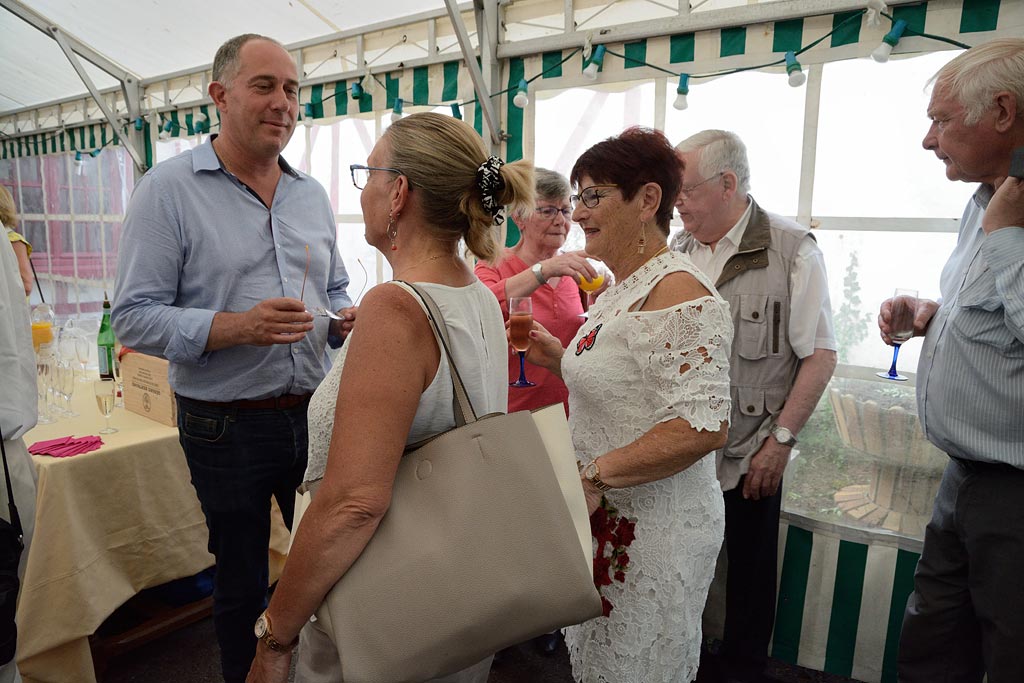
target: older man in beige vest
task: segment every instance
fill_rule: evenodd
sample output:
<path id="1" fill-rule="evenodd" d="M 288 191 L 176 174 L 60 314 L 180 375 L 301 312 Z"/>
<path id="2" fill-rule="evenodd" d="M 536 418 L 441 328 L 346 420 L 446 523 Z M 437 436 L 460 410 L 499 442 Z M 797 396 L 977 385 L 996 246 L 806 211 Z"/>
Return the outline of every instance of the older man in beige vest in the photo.
<path id="1" fill-rule="evenodd" d="M 676 147 L 685 165 L 683 185 L 676 204 L 685 229 L 673 238 L 671 247 L 687 254 L 715 283 L 720 293 L 730 302 L 735 331 L 730 370 L 732 407 L 728 444 L 717 452 L 718 477 L 723 490 L 726 510 L 726 551 L 728 562 L 724 647 L 713 671 L 701 670 L 704 675 L 732 683 L 762 682 L 775 615 L 777 548 L 782 476 L 799 432 L 813 411 L 836 366 L 836 347 L 823 257 L 808 229 L 790 220 L 763 210 L 749 194 L 750 175 L 745 146 L 738 136 L 728 131 L 706 130 L 686 139 Z"/>

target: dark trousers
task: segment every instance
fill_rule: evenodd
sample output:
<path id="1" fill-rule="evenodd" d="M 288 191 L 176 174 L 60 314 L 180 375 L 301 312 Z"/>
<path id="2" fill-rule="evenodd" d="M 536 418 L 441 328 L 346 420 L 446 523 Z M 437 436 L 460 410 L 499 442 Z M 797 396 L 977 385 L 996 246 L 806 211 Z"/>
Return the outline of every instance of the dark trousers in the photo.
<path id="1" fill-rule="evenodd" d="M 216 557 L 213 618 L 221 654 L 222 672 L 226 683 L 243 683 L 256 650 L 253 624 L 266 605 L 269 575 L 268 552 L 270 533 L 270 497 L 275 496 L 289 529 L 293 513 L 295 489 L 301 483 L 307 460 L 307 402 L 285 410 L 244 410 L 214 406 L 179 396 L 177 400 L 179 436 L 209 531 L 209 551 Z"/>
<path id="2" fill-rule="evenodd" d="M 742 493 L 745 476 L 736 488 L 724 493 L 726 520 L 725 544 L 728 561 L 726 588 L 726 611 L 723 648 L 720 660 L 725 677 L 742 681 L 759 681 L 766 666 L 775 617 L 778 534 L 782 485 L 772 497 L 755 500 L 744 499 Z"/>
<path id="3" fill-rule="evenodd" d="M 914 591 L 908 600 L 901 635 L 898 660 L 898 679 L 904 683 L 979 683 L 986 672 L 990 683 L 1018 683 L 1024 680 L 1024 490 L 1024 471 L 1010 466 L 951 459 L 944 472 L 916 570 Z"/>

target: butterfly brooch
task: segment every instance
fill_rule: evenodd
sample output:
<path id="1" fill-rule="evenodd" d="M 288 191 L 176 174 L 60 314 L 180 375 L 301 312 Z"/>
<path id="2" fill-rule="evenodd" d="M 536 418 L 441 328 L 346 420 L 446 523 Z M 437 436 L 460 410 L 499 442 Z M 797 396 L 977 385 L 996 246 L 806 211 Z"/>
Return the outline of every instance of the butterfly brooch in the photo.
<path id="1" fill-rule="evenodd" d="M 597 335 L 603 324 L 604 323 L 599 324 L 586 335 L 584 336 L 578 341 L 575 354 L 579 357 L 583 352 L 592 348 L 596 340 Z"/>

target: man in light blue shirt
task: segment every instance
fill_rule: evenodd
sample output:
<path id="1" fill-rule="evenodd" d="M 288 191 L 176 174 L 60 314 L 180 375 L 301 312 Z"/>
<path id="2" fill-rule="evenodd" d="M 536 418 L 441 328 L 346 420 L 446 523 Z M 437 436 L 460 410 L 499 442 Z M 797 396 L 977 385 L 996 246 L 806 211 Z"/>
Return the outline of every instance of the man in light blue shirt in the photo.
<path id="1" fill-rule="evenodd" d="M 1008 175 L 1013 150 L 1024 145 L 1024 38 L 995 40 L 964 52 L 938 72 L 927 113 L 932 122 L 923 144 L 944 162 L 949 180 L 981 183 L 963 215 L 958 242 L 941 275 L 941 303 L 920 300 L 914 323 L 914 335 L 926 335 L 918 369 L 918 408 L 925 436 L 950 456 L 925 534 L 924 545 L 904 619 L 898 661 L 899 678 L 903 683 L 980 682 L 985 674 L 991 683 L 1024 681 L 1024 585 L 1024 369 L 1024 182 Z M 884 340 L 891 344 L 891 300 L 883 303 L 878 321 Z"/>
<path id="2" fill-rule="evenodd" d="M 291 521 L 295 491 L 307 464 L 306 403 L 327 371 L 326 344 L 339 345 L 353 324 L 354 310 L 346 291 L 348 276 L 338 254 L 333 210 L 321 185 L 290 167 L 280 156 L 297 125 L 299 77 L 294 60 L 277 41 L 248 33 L 228 41 L 217 51 L 209 93 L 221 115 L 220 133 L 202 145 L 152 168 L 138 183 L 128 209 L 121 243 L 112 317 L 115 332 L 126 346 L 170 360 L 170 383 L 177 396 L 180 439 L 210 533 L 209 549 L 215 556 L 214 620 L 226 683 L 244 682 L 256 646 L 253 625 L 267 603 L 270 496 L 275 497 L 287 523 Z M 336 321 L 309 313 L 320 307 L 342 312 L 346 320 Z"/>

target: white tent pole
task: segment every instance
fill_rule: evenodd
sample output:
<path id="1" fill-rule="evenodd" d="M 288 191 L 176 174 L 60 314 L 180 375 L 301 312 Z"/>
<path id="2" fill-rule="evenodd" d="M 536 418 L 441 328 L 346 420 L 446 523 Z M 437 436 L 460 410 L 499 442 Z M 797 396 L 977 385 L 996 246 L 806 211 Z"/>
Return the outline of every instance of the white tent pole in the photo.
<path id="1" fill-rule="evenodd" d="M 457 36 L 466 66 L 468 70 L 488 129 L 492 147 L 500 145 L 501 139 L 500 129 L 487 84 L 479 66 L 464 23 L 455 0 L 445 0 L 445 4 Z M 489 54 L 484 48 L 486 37 L 489 32 L 485 29 L 477 34 L 480 40 L 482 60 L 486 64 L 495 60 L 493 51 Z M 489 11 L 485 8 L 484 12 L 486 21 L 490 19 Z M 487 4 L 493 6 L 493 0 L 488 0 Z"/>

